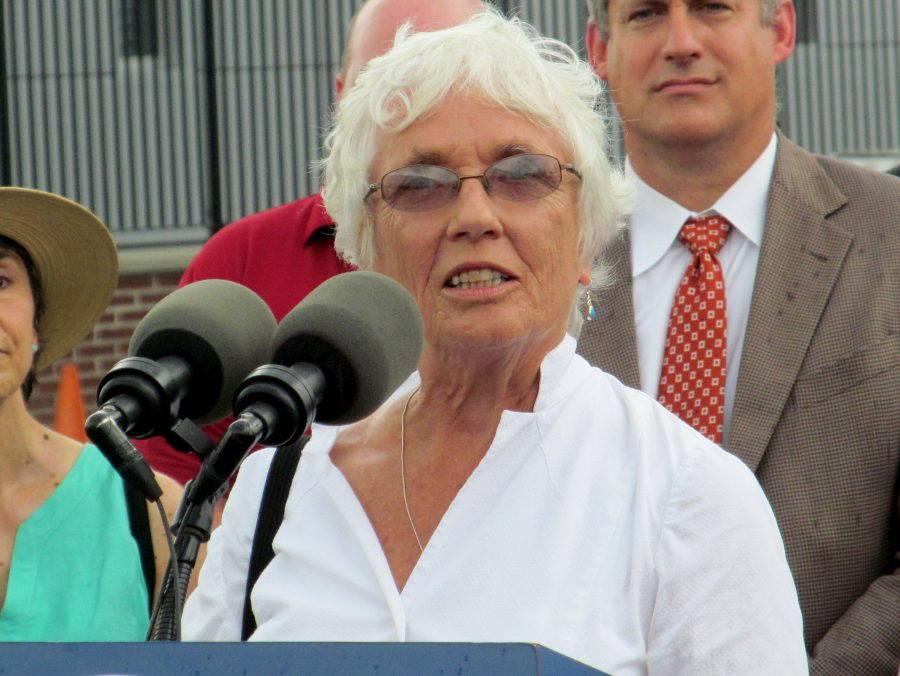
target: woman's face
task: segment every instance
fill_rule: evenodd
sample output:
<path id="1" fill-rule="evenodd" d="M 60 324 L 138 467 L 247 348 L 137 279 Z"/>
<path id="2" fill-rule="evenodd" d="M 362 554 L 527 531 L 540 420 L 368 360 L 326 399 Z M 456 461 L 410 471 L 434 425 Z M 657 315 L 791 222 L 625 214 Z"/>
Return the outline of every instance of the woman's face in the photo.
<path id="1" fill-rule="evenodd" d="M 0 248 L 0 400 L 3 400 L 18 390 L 33 365 L 33 347 L 37 341 L 37 334 L 34 324 L 35 307 L 30 283 L 25 265 L 19 255 L 9 250 Z"/>
<path id="2" fill-rule="evenodd" d="M 428 212 L 405 212 L 389 207 L 378 191 L 368 199 L 373 213 L 374 269 L 399 281 L 415 298 L 424 317 L 427 342 L 432 345 L 469 349 L 503 347 L 518 344 L 548 351 L 563 337 L 578 281 L 587 279 L 590 270 L 579 264 L 577 206 L 579 178 L 563 170 L 561 184 L 553 193 L 531 201 L 511 201 L 488 195 L 479 180 L 463 180 L 459 194 L 450 203 Z M 382 135 L 369 175 L 377 183 L 385 173 L 412 164 L 431 164 L 449 168 L 461 176 L 479 175 L 500 159 L 522 153 L 550 154 L 565 165 L 573 159 L 555 133 L 516 114 L 472 96 L 453 95 L 438 110 L 399 133 Z M 459 275 L 492 279 L 490 286 L 460 284 Z"/>

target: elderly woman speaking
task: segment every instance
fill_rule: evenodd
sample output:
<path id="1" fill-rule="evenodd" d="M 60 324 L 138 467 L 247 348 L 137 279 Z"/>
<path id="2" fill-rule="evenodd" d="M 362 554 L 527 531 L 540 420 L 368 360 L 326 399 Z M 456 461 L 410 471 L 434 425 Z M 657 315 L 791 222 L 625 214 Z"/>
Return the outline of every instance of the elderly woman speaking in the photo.
<path id="1" fill-rule="evenodd" d="M 459 26 L 432 33 L 399 32 L 394 49 L 370 63 L 338 108 L 325 163 L 326 206 L 337 222 L 336 247 L 350 263 L 394 277 L 413 295 L 424 318 L 425 344 L 417 371 L 373 416 L 345 428 L 317 427 L 300 463 L 274 545 L 275 556 L 253 588 L 254 640 L 536 642 L 613 674 L 799 674 L 807 671 L 798 603 L 774 517 L 752 474 L 735 458 L 713 445 L 640 392 L 625 387 L 575 354 L 575 338 L 592 274 L 592 261 L 617 231 L 628 190 L 607 163 L 605 119 L 596 110 L 601 84 L 568 46 L 536 35 L 528 25 L 488 10 Z M 249 552 L 271 451 L 250 456 L 239 476 L 184 617 L 184 636 L 197 640 L 238 640 Z"/>

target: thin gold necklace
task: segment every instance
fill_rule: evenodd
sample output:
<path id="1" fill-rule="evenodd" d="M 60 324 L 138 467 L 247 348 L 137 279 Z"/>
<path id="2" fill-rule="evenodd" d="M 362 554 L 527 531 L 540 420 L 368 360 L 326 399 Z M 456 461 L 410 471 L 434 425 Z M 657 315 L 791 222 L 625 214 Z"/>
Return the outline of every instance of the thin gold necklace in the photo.
<path id="1" fill-rule="evenodd" d="M 421 387 L 416 387 L 409 395 L 402 410 L 400 432 L 400 466 L 403 500 L 406 514 L 413 533 L 421 553 L 423 553 L 424 549 L 413 519 L 411 513 L 408 500 L 407 487 L 405 473 L 405 418 L 411 401 Z"/>

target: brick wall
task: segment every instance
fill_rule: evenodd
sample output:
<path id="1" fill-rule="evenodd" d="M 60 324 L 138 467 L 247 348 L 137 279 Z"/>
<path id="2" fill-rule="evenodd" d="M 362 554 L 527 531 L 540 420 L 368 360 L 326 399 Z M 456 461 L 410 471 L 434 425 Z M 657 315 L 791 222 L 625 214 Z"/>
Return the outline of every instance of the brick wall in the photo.
<path id="1" fill-rule="evenodd" d="M 56 397 L 59 381 L 59 371 L 65 363 L 75 363 L 80 381 L 83 405 L 87 414 L 95 410 L 97 386 L 101 377 L 118 361 L 126 356 L 129 341 L 135 327 L 150 308 L 176 287 L 181 274 L 181 268 L 171 271 L 131 272 L 124 265 L 117 289 L 107 311 L 91 333 L 68 355 L 60 359 L 54 364 L 38 373 L 38 383 L 29 402 L 29 410 L 42 423 L 52 426 L 54 418 Z"/>

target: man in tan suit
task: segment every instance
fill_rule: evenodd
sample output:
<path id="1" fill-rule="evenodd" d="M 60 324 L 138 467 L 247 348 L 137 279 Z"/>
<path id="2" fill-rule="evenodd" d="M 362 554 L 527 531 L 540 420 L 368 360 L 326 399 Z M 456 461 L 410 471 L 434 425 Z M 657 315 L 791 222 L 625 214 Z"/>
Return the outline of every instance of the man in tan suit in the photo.
<path id="1" fill-rule="evenodd" d="M 638 195 L 628 230 L 606 255 L 616 274 L 613 284 L 592 294 L 597 316 L 580 335 L 579 351 L 593 363 L 656 398 L 673 299 L 691 256 L 677 238 L 686 219 L 710 213 L 732 224 L 718 257 L 725 280 L 727 337 L 722 444 L 754 469 L 778 517 L 803 610 L 811 674 L 896 674 L 900 657 L 900 508 L 897 491 L 900 462 L 900 185 L 894 178 L 805 152 L 776 131 L 775 67 L 794 50 L 795 15 L 791 0 L 588 0 L 592 15 L 587 34 L 589 55 L 598 74 L 608 82 L 623 126 L 630 173 Z"/>

